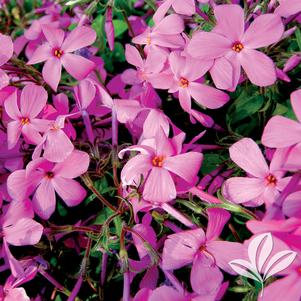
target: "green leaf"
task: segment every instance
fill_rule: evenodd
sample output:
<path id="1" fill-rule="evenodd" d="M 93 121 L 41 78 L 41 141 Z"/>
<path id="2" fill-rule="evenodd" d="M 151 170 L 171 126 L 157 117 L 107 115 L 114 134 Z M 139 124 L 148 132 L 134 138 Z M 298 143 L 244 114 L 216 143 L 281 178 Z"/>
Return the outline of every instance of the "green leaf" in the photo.
<path id="1" fill-rule="evenodd" d="M 120 36 L 121 35 L 126 31 L 127 31 L 128 27 L 126 22 L 122 20 L 116 19 L 117 20 L 113 20 L 114 29 L 115 33 L 115 38 Z"/>
<path id="2" fill-rule="evenodd" d="M 107 219 L 113 214 L 115 213 L 110 209 L 111 208 L 105 207 L 97 216 L 93 224 L 97 225 L 101 225 L 104 224 Z"/>
<path id="3" fill-rule="evenodd" d="M 297 41 L 300 52 L 301 50 L 301 33 L 299 28 L 298 27 L 295 31 L 295 34 Z"/>
<path id="4" fill-rule="evenodd" d="M 216 154 L 205 154 L 201 169 L 202 174 L 204 174 L 204 175 L 208 174 L 217 168 L 224 160 L 220 155 L 215 153 Z"/>

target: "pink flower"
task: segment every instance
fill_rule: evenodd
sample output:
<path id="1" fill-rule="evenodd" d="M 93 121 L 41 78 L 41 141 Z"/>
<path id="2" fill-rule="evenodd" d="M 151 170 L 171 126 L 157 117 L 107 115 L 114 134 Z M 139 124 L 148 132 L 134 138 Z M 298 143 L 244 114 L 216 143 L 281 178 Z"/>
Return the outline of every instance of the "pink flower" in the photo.
<path id="1" fill-rule="evenodd" d="M 225 181 L 223 191 L 224 196 L 235 203 L 246 203 L 246 205 L 254 206 L 258 206 L 264 203 L 268 206 L 272 204 L 279 195 L 279 193 L 286 185 L 289 179 L 290 178 L 283 178 L 285 172 L 281 168 L 282 160 L 281 153 L 276 152 L 273 157 L 269 168 L 257 144 L 251 138 L 244 138 L 231 146 L 229 150 L 231 159 L 240 167 L 248 173 L 249 177 L 234 177 Z"/>
<path id="2" fill-rule="evenodd" d="M 8 205 L 4 214 L 1 218 L 0 223 L 2 230 L 3 236 L 6 242 L 10 245 L 18 246 L 31 245 L 38 243 L 42 235 L 43 231 L 42 225 L 33 220 L 34 214 L 31 203 L 26 199 L 22 201 L 13 201 Z"/>
<path id="3" fill-rule="evenodd" d="M 279 0 L 280 5 L 276 8 L 275 13 L 280 15 L 281 16 L 286 18 L 290 16 L 298 13 L 301 12 L 301 2 L 298 0 Z"/>
<path id="4" fill-rule="evenodd" d="M 61 115 L 57 117 L 55 121 L 50 122 L 47 129 L 44 134 L 40 142 L 36 147 L 31 158 L 36 159 L 40 156 L 43 150 L 43 157 L 48 160 L 52 162 L 62 162 L 71 154 L 74 149 L 74 145 L 64 131 L 66 117 L 72 116 L 73 114 L 67 115 Z"/>
<path id="5" fill-rule="evenodd" d="M 169 57 L 169 61 L 172 73 L 173 73 L 173 79 L 168 91 L 171 93 L 179 92 L 179 100 L 182 107 L 186 112 L 191 113 L 191 98 L 193 98 L 198 104 L 207 108 L 214 109 L 221 107 L 229 100 L 229 96 L 225 93 L 207 85 L 197 82 L 208 70 L 212 66 L 212 61 L 203 61 L 201 62 L 195 59 L 188 57 L 184 57 L 175 52 L 172 52 Z"/>
<path id="6" fill-rule="evenodd" d="M 127 43 L 125 53 L 128 64 L 129 63 L 137 68 L 137 71 L 133 69 L 128 69 L 123 72 L 121 77 L 124 82 L 128 84 L 135 85 L 143 83 L 148 82 L 155 88 L 162 89 L 166 89 L 170 84 L 170 73 L 162 70 L 164 69 L 167 56 L 156 49 L 152 49 L 149 51 L 145 60 L 141 58 L 140 54 L 136 47 L 128 44 Z"/>
<path id="7" fill-rule="evenodd" d="M 94 69 L 95 65 L 93 62 L 79 55 L 72 54 L 74 51 L 92 44 L 96 38 L 96 33 L 90 28 L 82 26 L 75 29 L 65 38 L 64 30 L 59 29 L 55 29 L 48 26 L 43 26 L 42 29 L 47 41 L 36 49 L 29 61 L 28 64 L 34 64 L 46 61 L 42 71 L 44 80 L 50 85 L 52 89 L 56 91 L 61 77 L 62 64 L 64 66 L 68 73 L 78 80 L 82 80 Z"/>
<path id="8" fill-rule="evenodd" d="M 133 38 L 132 42 L 136 44 L 146 45 L 148 50 L 150 48 L 154 48 L 160 50 L 161 47 L 166 48 L 179 48 L 184 46 L 184 40 L 180 34 L 184 31 L 184 23 L 182 19 L 179 15 L 175 14 L 171 14 L 162 19 L 151 28 L 148 27 L 143 33 Z"/>
<path id="9" fill-rule="evenodd" d="M 179 143 L 180 136 L 169 139 L 161 128 L 153 139 L 145 140 L 145 144 L 138 145 L 127 148 L 121 151 L 119 155 L 121 156 L 127 151 L 137 151 L 141 153 L 128 161 L 121 172 L 121 178 L 123 185 L 134 185 L 138 186 L 142 175 L 144 180 L 143 194 L 143 198 L 148 201 L 159 204 L 169 201 L 176 198 L 177 190 L 175 181 L 177 181 L 178 189 L 182 186 L 194 185 L 197 179 L 197 175 L 202 161 L 203 156 L 201 153 L 193 152 L 181 153 L 181 140 Z M 190 162 L 189 166 L 186 162 Z"/>
<path id="10" fill-rule="evenodd" d="M 20 100 L 20 111 L 18 105 L 18 94 L 15 90 L 6 100 L 4 104 L 5 109 L 9 117 L 13 119 L 13 121 L 9 122 L 7 126 L 8 142 L 8 148 L 11 149 L 15 146 L 19 139 L 22 133 L 28 143 L 35 144 L 40 143 L 41 139 L 40 132 L 44 132 L 48 128 L 49 121 L 36 118 L 40 113 L 46 105 L 48 96 L 46 90 L 42 87 L 31 84 L 24 87 L 21 93 Z"/>
<path id="11" fill-rule="evenodd" d="M 169 235 L 164 245 L 162 260 L 162 268 L 167 270 L 180 268 L 193 263 L 190 278 L 191 285 L 194 291 L 201 295 L 209 295 L 217 293 L 223 280 L 223 275 L 219 268 L 220 268 L 233 275 L 233 272 L 228 264 L 232 259 L 239 258 L 243 255 L 243 246 L 239 243 L 217 240 L 224 226 L 230 218 L 230 214 L 225 209 L 211 208 L 207 210 L 208 216 L 208 224 L 206 233 L 200 228 L 181 232 Z"/>
<path id="12" fill-rule="evenodd" d="M 5 295 L 3 301 L 17 301 L 15 300 L 22 301 L 30 301 L 30 299 L 27 295 L 25 289 L 21 287 L 22 288 L 10 288 L 4 292 Z"/>
<path id="13" fill-rule="evenodd" d="M 26 170 L 20 170 L 16 171 L 9 176 L 7 183 L 10 195 L 17 200 L 21 201 L 30 195 L 34 192 L 33 201 L 32 199 L 34 211 L 43 219 L 48 219 L 55 210 L 56 203 L 55 192 L 57 193 L 68 206 L 76 206 L 83 200 L 86 195 L 85 189 L 77 182 L 72 179 L 78 177 L 87 171 L 89 164 L 89 157 L 87 153 L 75 150 L 63 162 L 55 164 L 44 159 L 40 158 L 32 161 L 27 165 Z"/>
<path id="14" fill-rule="evenodd" d="M 235 90 L 241 74 L 241 65 L 252 83 L 259 86 L 268 86 L 273 84 L 276 80 L 276 71 L 273 61 L 263 53 L 254 49 L 268 46 L 279 41 L 282 36 L 284 29 L 281 19 L 278 15 L 272 14 L 265 14 L 258 17 L 251 23 L 249 27 L 245 31 L 244 11 L 239 5 L 217 5 L 214 10 L 215 16 L 217 20 L 217 25 L 212 32 L 200 31 L 194 34 L 187 48 L 189 54 L 194 57 L 202 59 L 215 59 L 214 65 L 210 71 L 215 84 L 219 88 L 224 89 Z"/>
<path id="15" fill-rule="evenodd" d="M 266 125 L 263 132 L 262 138 L 262 142 L 264 146 L 275 148 L 286 148 L 290 147 L 287 152 L 287 157 L 284 163 L 284 168 L 291 170 L 295 170 L 300 168 L 301 138 L 301 108 L 300 104 L 301 100 L 301 89 L 296 91 L 291 94 L 291 104 L 294 112 L 297 118 L 297 121 L 281 116 L 275 116 L 270 119 Z"/>

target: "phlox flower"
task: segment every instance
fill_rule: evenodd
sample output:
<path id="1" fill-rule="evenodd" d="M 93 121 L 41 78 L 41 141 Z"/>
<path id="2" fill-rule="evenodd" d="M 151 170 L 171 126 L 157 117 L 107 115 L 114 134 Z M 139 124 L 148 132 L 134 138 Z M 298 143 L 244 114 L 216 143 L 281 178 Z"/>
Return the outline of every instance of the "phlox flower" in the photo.
<path id="1" fill-rule="evenodd" d="M 82 26 L 78 27 L 72 31 L 65 37 L 64 30 L 52 28 L 48 26 L 43 26 L 42 29 L 47 41 L 37 48 L 28 62 L 28 64 L 34 64 L 46 61 L 42 71 L 43 77 L 46 82 L 52 89 L 56 91 L 61 77 L 62 64 L 64 66 L 68 73 L 78 80 L 82 80 L 95 68 L 95 64 L 91 61 L 79 55 L 73 54 L 72 52 L 84 47 L 91 45 L 96 40 L 96 34 L 94 30 L 88 27 Z"/>
<path id="2" fill-rule="evenodd" d="M 163 71 L 167 57 L 159 51 L 155 49 L 150 50 L 147 55 L 146 59 L 142 59 L 140 54 L 136 47 L 128 44 L 126 46 L 125 54 L 127 62 L 135 66 L 137 70 L 132 69 L 128 69 L 123 72 L 121 77 L 124 82 L 128 84 L 135 85 L 140 84 L 145 82 L 149 82 L 154 88 L 163 89 L 168 88 L 169 82 L 169 73 Z"/>
<path id="3" fill-rule="evenodd" d="M 169 57 L 170 66 L 173 76 L 169 90 L 170 93 L 179 92 L 179 100 L 182 107 L 186 112 L 191 113 L 191 98 L 193 98 L 198 104 L 207 108 L 214 109 L 221 107 L 229 100 L 229 96 L 225 93 L 214 88 L 198 82 L 198 81 L 208 70 L 212 66 L 212 61 L 205 61 L 199 62 L 198 60 L 188 57 L 184 57 L 175 52 L 172 52 Z"/>
<path id="4" fill-rule="evenodd" d="M 241 74 L 241 67 L 243 68 L 247 76 L 253 84 L 260 86 L 268 86 L 273 84 L 276 80 L 276 70 L 273 62 L 269 57 L 255 49 L 268 46 L 279 41 L 283 35 L 284 27 L 279 15 L 273 14 L 266 14 L 258 16 L 245 31 L 244 10 L 238 5 L 231 5 L 219 5 L 214 8 L 214 13 L 217 21 L 217 25 L 211 32 L 199 31 L 194 34 L 187 48 L 188 53 L 194 57 L 202 59 L 216 59 L 210 72 L 215 84 L 219 88 L 224 89 L 235 90 Z"/>
<path id="5" fill-rule="evenodd" d="M 177 193 L 176 182 L 179 186 L 192 185 L 196 182 L 198 173 L 203 157 L 202 153 L 193 152 L 181 153 L 182 143 L 178 141 L 180 136 L 170 140 L 162 129 L 160 129 L 154 138 L 144 144 L 132 146 L 123 150 L 118 154 L 121 156 L 128 151 L 137 151 L 141 153 L 130 159 L 123 168 L 121 174 L 121 178 L 123 185 L 139 185 L 142 175 L 144 179 L 143 196 L 144 200 L 158 204 L 170 201 L 176 198 Z"/>
<path id="6" fill-rule="evenodd" d="M 223 192 L 224 196 L 233 202 L 238 203 L 244 203 L 251 206 L 258 206 L 264 203 L 268 206 L 272 204 L 279 195 L 279 193 L 286 185 L 288 183 L 289 177 L 282 178 L 286 172 L 281 169 L 282 159 L 282 155 L 280 152 L 276 152 L 273 157 L 269 167 L 257 144 L 251 138 L 244 138 L 231 146 L 229 150 L 231 159 L 240 167 L 247 172 L 248 177 L 234 177 L 225 181 L 223 188 Z"/>
<path id="7" fill-rule="evenodd" d="M 230 214 L 225 209 L 211 208 L 207 210 L 208 216 L 208 224 L 206 233 L 200 228 L 181 232 L 169 235 L 165 242 L 162 257 L 162 268 L 169 270 L 177 269 L 192 263 L 192 267 L 190 279 L 191 285 L 194 291 L 199 294 L 204 296 L 213 295 L 217 293 L 223 280 L 223 275 L 219 268 L 220 268 L 233 275 L 233 272 L 228 264 L 233 259 L 240 258 L 243 254 L 243 246 L 239 243 L 218 240 L 224 226 L 230 218 Z"/>
<path id="8" fill-rule="evenodd" d="M 73 144 L 67 135 L 64 131 L 66 117 L 69 117 L 77 114 L 70 114 L 66 115 L 61 115 L 57 117 L 55 121 L 50 122 L 47 129 L 42 137 L 41 141 L 39 143 L 36 147 L 31 158 L 36 159 L 41 156 L 43 150 L 43 157 L 48 160 L 52 162 L 62 162 L 71 154 L 74 149 L 74 145 Z"/>
<path id="9" fill-rule="evenodd" d="M 175 49 L 184 46 L 184 40 L 181 35 L 184 29 L 184 23 L 182 19 L 178 14 L 172 14 L 167 16 L 161 20 L 152 27 L 148 27 L 141 35 L 135 36 L 132 40 L 133 43 L 142 45 L 146 45 L 146 50 L 155 49 L 163 51 L 161 47 L 166 48 L 170 48 Z"/>
<path id="10" fill-rule="evenodd" d="M 30 301 L 30 299 L 26 293 L 25 289 L 21 287 L 20 288 L 16 288 L 12 287 L 4 290 L 3 293 L 0 291 L 0 296 L 1 300 L 6 301 L 17 301 L 15 300 L 22 301 Z"/>
<path id="11" fill-rule="evenodd" d="M 15 146 L 22 134 L 28 143 L 35 144 L 40 143 L 41 139 L 40 132 L 44 132 L 48 128 L 49 121 L 37 118 L 45 106 L 46 105 L 48 96 L 46 90 L 42 87 L 31 84 L 25 86 L 22 90 L 20 98 L 18 95 L 18 91 L 14 91 L 4 102 L 5 111 L 13 121 L 10 121 L 7 126 L 7 130 L 8 148 L 11 149 Z"/>
<path id="12" fill-rule="evenodd" d="M 89 164 L 89 157 L 87 153 L 76 150 L 75 149 L 63 162 L 55 164 L 55 163 L 48 161 L 43 158 L 39 158 L 30 162 L 27 166 L 25 170 L 20 170 L 16 171 L 10 175 L 7 181 L 8 189 L 9 194 L 15 199 L 20 201 L 34 193 L 32 201 L 34 210 L 42 219 L 48 219 L 55 210 L 56 202 L 55 191 L 68 206 L 76 206 L 83 200 L 86 195 L 85 189 L 76 181 L 72 178 L 78 177 L 87 171 Z"/>
<path id="13" fill-rule="evenodd" d="M 281 116 L 275 116 L 270 119 L 266 125 L 263 132 L 262 139 L 262 144 L 268 147 L 277 148 L 285 148 L 292 147 L 288 149 L 286 161 L 284 163 L 284 167 L 292 170 L 299 169 L 301 165 L 300 163 L 301 143 L 301 105 L 300 107 L 301 100 L 301 89 L 296 91 L 291 94 L 291 103 L 292 107 L 297 119 L 297 121 Z"/>

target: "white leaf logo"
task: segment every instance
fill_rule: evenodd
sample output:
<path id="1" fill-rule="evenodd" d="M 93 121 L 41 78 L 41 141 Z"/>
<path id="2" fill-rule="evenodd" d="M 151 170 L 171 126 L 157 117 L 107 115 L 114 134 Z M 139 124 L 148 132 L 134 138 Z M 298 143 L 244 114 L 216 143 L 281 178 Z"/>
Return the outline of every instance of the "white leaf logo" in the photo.
<path id="1" fill-rule="evenodd" d="M 241 259 L 232 260 L 229 264 L 234 271 L 240 275 L 254 280 L 260 283 L 262 288 L 260 297 L 263 295 L 263 290 L 264 282 L 270 277 L 282 271 L 291 265 L 295 259 L 297 255 L 295 251 L 287 250 L 281 251 L 275 254 L 270 258 L 271 254 L 273 250 L 273 238 L 271 233 L 265 233 L 256 236 L 250 243 L 248 247 L 248 256 L 250 261 L 245 260 Z"/>

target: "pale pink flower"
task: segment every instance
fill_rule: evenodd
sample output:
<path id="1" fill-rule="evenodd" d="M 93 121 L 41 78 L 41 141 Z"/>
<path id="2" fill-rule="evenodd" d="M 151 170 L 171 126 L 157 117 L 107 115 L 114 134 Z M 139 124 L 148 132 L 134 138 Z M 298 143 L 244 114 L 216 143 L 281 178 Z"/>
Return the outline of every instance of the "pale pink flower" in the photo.
<path id="1" fill-rule="evenodd" d="M 75 78 L 79 80 L 83 79 L 95 68 L 95 64 L 91 61 L 79 55 L 73 54 L 71 53 L 81 48 L 91 45 L 96 40 L 96 34 L 93 29 L 83 26 L 78 27 L 69 33 L 69 34 L 66 38 L 64 31 L 60 29 L 55 29 L 48 26 L 43 26 L 42 29 L 47 41 L 36 49 L 29 61 L 28 64 L 34 64 L 46 61 L 42 72 L 44 80 L 50 85 L 52 89 L 56 91 L 61 77 L 62 64 L 69 73 Z"/>
<path id="2" fill-rule="evenodd" d="M 219 88 L 224 89 L 235 90 L 241 74 L 241 66 L 246 74 L 252 83 L 259 86 L 268 86 L 273 84 L 276 80 L 276 70 L 273 62 L 269 57 L 255 49 L 268 46 L 279 41 L 283 35 L 284 27 L 280 17 L 275 14 L 265 14 L 257 17 L 245 31 L 244 10 L 238 5 L 231 5 L 219 5 L 215 7 L 214 12 L 217 22 L 217 26 L 211 32 L 199 31 L 194 34 L 188 46 L 187 50 L 190 55 L 197 58 L 209 60 L 215 59 L 214 65 L 211 69 L 210 72 L 215 84 Z"/>

